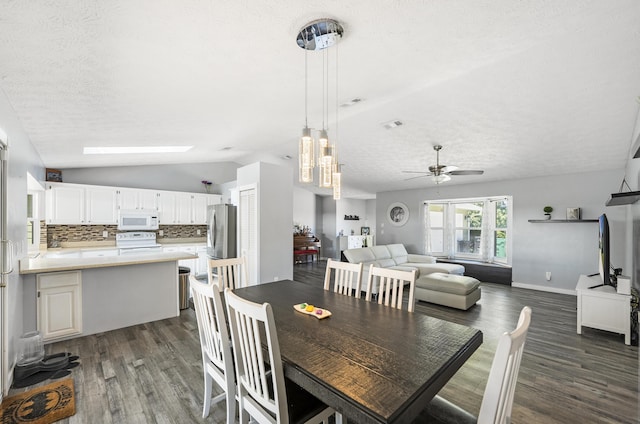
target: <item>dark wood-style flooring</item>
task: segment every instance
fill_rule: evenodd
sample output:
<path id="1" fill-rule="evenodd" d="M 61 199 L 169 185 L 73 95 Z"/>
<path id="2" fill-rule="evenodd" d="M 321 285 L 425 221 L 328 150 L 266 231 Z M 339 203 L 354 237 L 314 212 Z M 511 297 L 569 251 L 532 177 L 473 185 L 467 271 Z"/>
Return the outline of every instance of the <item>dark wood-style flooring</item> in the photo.
<path id="1" fill-rule="evenodd" d="M 482 287 L 482 300 L 467 312 L 419 302 L 415 311 L 480 329 L 484 334 L 484 343 L 439 394 L 477 416 L 499 335 L 515 326 L 521 308 L 528 304 L 533 310 L 532 321 L 520 370 L 513 411 L 513 423 L 638 423 L 638 347 L 624 345 L 623 336 L 586 328 L 581 336 L 576 334 L 576 298 L 572 296 L 514 288 L 497 284 L 484 283 Z M 80 356 L 81 366 L 73 370 L 76 392 L 76 414 L 60 423 L 223 423 L 225 415 L 224 404 L 215 406 L 207 419 L 201 419 L 203 384 L 200 350 L 195 317 L 192 310 L 186 309 L 178 317 L 47 345 L 47 353 L 69 351 Z M 322 285 L 325 261 L 319 263 L 294 265 L 294 280 Z M 26 390 L 11 390 L 10 394 Z"/>

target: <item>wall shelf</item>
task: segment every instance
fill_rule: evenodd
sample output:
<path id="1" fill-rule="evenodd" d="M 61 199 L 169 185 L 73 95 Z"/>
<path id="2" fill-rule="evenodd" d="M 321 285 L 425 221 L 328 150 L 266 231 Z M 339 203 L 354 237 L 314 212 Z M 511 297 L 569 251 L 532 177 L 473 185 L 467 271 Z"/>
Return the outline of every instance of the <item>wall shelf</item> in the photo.
<path id="1" fill-rule="evenodd" d="M 598 222 L 598 219 L 581 219 L 577 220 L 557 219 L 547 219 L 549 220 L 541 219 L 529 219 L 528 222 L 533 223 L 575 223 L 594 222 Z"/>

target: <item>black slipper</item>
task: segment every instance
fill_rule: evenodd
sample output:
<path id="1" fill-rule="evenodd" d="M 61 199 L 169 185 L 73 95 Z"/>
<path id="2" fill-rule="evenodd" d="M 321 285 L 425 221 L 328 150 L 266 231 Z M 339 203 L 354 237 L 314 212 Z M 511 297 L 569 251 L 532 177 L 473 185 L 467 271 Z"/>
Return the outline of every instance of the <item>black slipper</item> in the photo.
<path id="1" fill-rule="evenodd" d="M 14 376 L 16 380 L 22 380 L 38 372 L 53 371 L 64 369 L 68 365 L 70 361 L 79 358 L 76 356 L 71 356 L 71 354 L 67 352 L 55 354 L 45 356 L 42 360 L 31 364 L 23 365 L 17 365 L 14 369 Z"/>
<path id="2" fill-rule="evenodd" d="M 50 379 L 56 379 L 64 377 L 70 375 L 71 371 L 67 369 L 60 369 L 62 370 L 50 371 L 41 371 L 27 377 L 21 380 L 14 381 L 13 386 L 15 388 L 22 388 L 36 384 L 44 381 Z"/>

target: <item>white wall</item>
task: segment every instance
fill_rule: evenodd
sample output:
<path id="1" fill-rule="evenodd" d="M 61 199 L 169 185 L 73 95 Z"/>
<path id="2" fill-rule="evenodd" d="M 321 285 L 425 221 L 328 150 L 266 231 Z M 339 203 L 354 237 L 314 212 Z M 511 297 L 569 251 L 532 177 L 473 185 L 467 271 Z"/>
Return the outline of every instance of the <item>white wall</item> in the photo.
<path id="1" fill-rule="evenodd" d="M 8 341 L 7 354 L 9 369 L 14 365 L 17 349 L 17 341 L 23 332 L 23 297 L 22 278 L 18 273 L 19 265 L 18 260 L 26 256 L 26 222 L 27 172 L 42 182 L 44 178 L 44 166 L 39 155 L 29 140 L 4 93 L 0 89 L 0 125 L 7 134 L 9 139 L 8 162 L 8 225 L 7 238 L 14 242 L 13 256 L 14 260 L 12 264 L 14 272 L 8 275 L 8 284 L 3 293 L 3 304 L 4 314 L 2 318 Z M 5 375 L 4 388 L 8 389 L 7 381 L 8 375 Z"/>
<path id="2" fill-rule="evenodd" d="M 632 234 L 631 240 L 628 241 L 626 248 L 627 253 L 625 266 L 622 273 L 632 277 L 632 283 L 636 289 L 640 290 L 640 201 L 631 205 L 625 206 L 627 214 L 627 234 Z M 634 134 L 632 138 L 630 153 L 625 173 L 625 177 L 631 191 L 640 191 L 640 158 L 633 159 L 633 155 L 640 149 L 640 113 L 638 113 Z"/>
<path id="3" fill-rule="evenodd" d="M 315 235 L 317 230 L 316 217 L 316 195 L 309 191 L 299 187 L 293 186 L 293 225 L 308 226 L 311 228 L 311 233 Z M 293 226 L 292 227 L 292 233 L 293 231 Z"/>
<path id="4" fill-rule="evenodd" d="M 596 273 L 598 269 L 597 255 L 598 239 L 597 223 L 541 224 L 529 223 L 528 219 L 541 219 L 543 215 L 542 209 L 546 204 L 554 207 L 553 218 L 564 219 L 567 207 L 581 207 L 583 218 L 596 218 L 603 213 L 607 214 L 611 229 L 612 264 L 620 268 L 625 262 L 625 248 L 627 241 L 625 209 L 620 207 L 604 207 L 610 193 L 616 191 L 623 176 L 623 170 L 617 170 L 526 179 L 478 184 L 429 186 L 424 189 L 377 193 L 377 244 L 404 243 L 408 251 L 414 253 L 423 253 L 422 204 L 424 200 L 449 199 L 501 195 L 513 195 L 514 224 L 513 229 L 513 282 L 554 290 L 573 290 L 580 274 Z M 393 202 L 403 202 L 408 206 L 410 215 L 408 223 L 401 227 L 393 227 L 386 218 L 387 208 Z M 552 271 L 552 279 L 549 283 L 545 279 L 545 271 Z"/>
<path id="5" fill-rule="evenodd" d="M 76 168 L 62 169 L 63 182 L 72 183 L 165 190 L 189 192 L 206 192 L 204 186 L 200 181 L 212 181 L 211 193 L 222 194 L 221 184 L 236 180 L 236 172 L 239 167 L 237 163 L 225 162 L 213 163 L 177 164 L 108 167 Z"/>
<path id="6" fill-rule="evenodd" d="M 237 176 L 237 183 L 239 187 L 257 184 L 258 220 L 259 259 L 258 282 L 262 283 L 293 278 L 293 239 L 292 235 L 293 209 L 293 197 L 292 168 L 259 162 L 238 169 Z"/>

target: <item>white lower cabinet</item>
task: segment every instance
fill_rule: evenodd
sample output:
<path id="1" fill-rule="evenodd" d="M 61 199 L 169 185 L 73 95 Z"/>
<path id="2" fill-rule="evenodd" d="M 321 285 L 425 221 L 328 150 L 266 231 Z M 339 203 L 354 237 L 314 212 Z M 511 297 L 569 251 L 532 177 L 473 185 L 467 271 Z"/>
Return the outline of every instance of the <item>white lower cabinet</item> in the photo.
<path id="1" fill-rule="evenodd" d="M 37 274 L 37 328 L 40 332 L 44 341 L 52 340 L 82 333 L 82 294 L 81 271 L 69 271 Z"/>
<path id="2" fill-rule="evenodd" d="M 208 261 L 207 248 L 206 246 L 199 246 L 196 250 L 198 256 L 195 276 L 203 276 L 207 275 L 208 271 L 207 269 L 208 265 Z"/>

